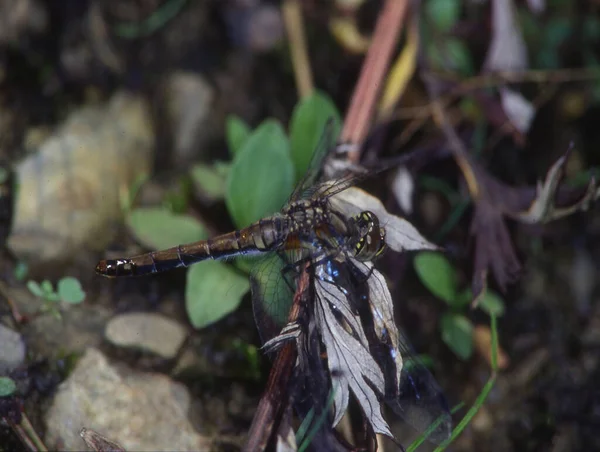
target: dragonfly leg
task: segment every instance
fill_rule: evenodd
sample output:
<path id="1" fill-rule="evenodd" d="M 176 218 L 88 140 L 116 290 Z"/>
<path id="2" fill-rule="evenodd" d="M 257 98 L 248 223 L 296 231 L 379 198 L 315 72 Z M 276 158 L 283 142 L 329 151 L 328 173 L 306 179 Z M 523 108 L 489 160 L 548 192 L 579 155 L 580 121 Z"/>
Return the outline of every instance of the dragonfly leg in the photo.
<path id="1" fill-rule="evenodd" d="M 299 275 L 304 265 L 310 263 L 311 267 L 315 267 L 325 262 L 325 260 L 332 257 L 335 253 L 340 252 L 337 250 L 325 250 L 318 254 L 301 258 L 293 263 L 289 263 L 284 266 L 281 271 L 282 277 L 292 292 L 296 291 L 293 279 L 294 278 Z M 292 274 L 292 278 L 290 278 L 290 273 Z"/>
<path id="2" fill-rule="evenodd" d="M 359 284 L 365 284 L 372 274 L 376 267 L 372 266 L 371 267 L 368 271 L 369 272 L 364 272 L 357 269 L 356 271 L 357 275 L 355 275 Z"/>
<path id="3" fill-rule="evenodd" d="M 281 270 L 281 274 L 282 278 L 286 283 L 293 294 L 295 291 L 295 287 L 294 280 L 300 273 L 303 267 L 306 263 L 310 263 L 313 259 L 310 255 L 293 263 L 289 263 L 284 266 Z"/>

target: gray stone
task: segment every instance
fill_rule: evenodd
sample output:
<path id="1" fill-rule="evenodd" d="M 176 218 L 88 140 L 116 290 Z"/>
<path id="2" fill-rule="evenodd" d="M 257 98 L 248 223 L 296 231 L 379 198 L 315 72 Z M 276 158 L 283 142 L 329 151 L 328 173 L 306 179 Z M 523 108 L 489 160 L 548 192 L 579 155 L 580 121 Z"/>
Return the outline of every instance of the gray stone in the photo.
<path id="1" fill-rule="evenodd" d="M 0 324 L 0 375 L 5 375 L 23 363 L 25 356 L 26 350 L 20 334 Z"/>
<path id="2" fill-rule="evenodd" d="M 137 348 L 154 353 L 166 359 L 174 358 L 186 338 L 186 330 L 182 325 L 168 318 L 156 313 L 140 312 L 119 315 L 110 320 L 105 331 L 105 338 L 115 346 Z"/>
<path id="3" fill-rule="evenodd" d="M 196 432 L 188 419 L 190 397 L 186 388 L 163 375 L 138 372 L 127 368 L 115 369 L 97 349 L 88 349 L 68 379 L 62 383 L 45 417 L 47 428 L 45 440 L 49 449 L 71 451 L 83 449 L 84 444 L 79 434 L 82 428 L 91 429 L 116 442 L 129 451 L 141 450 L 204 451 L 212 449 L 210 441 Z"/>
<path id="4" fill-rule="evenodd" d="M 173 163 L 180 168 L 185 168 L 189 163 L 198 159 L 198 152 L 202 150 L 204 146 L 211 136 L 214 126 L 211 122 L 211 116 L 214 112 L 215 93 L 213 87 L 198 73 L 175 72 L 168 77 L 165 87 L 167 115 L 171 128 L 174 141 L 173 150 Z"/>
<path id="5" fill-rule="evenodd" d="M 19 182 L 19 193 L 16 200 L 13 227 L 7 245 L 18 257 L 31 265 L 63 259 L 78 253 L 80 249 L 103 250 L 112 239 L 118 228 L 111 227 L 122 219 L 122 190 L 151 171 L 154 136 L 149 107 L 143 98 L 118 91 L 105 106 L 87 106 L 72 112 L 62 125 L 56 127 L 52 134 L 32 153 L 16 167 L 16 176 Z"/>

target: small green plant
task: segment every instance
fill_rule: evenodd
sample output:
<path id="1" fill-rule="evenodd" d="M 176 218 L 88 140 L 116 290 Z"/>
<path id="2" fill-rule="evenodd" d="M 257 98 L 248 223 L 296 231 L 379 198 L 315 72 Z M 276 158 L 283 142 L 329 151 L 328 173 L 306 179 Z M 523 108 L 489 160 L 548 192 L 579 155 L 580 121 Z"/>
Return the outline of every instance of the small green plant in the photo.
<path id="1" fill-rule="evenodd" d="M 333 117 L 338 129 L 341 123 L 340 116 L 332 101 L 321 92 L 300 101 L 295 108 L 289 126 L 289 136 L 277 120 L 267 119 L 253 130 L 238 117 L 229 117 L 226 126 L 226 139 L 231 157 L 230 161 L 212 164 L 196 164 L 190 170 L 188 177 L 200 198 L 210 202 L 224 202 L 236 228 L 242 228 L 263 217 L 280 210 L 292 192 L 294 186 L 307 169 L 314 150 L 328 120 Z M 185 295 L 188 317 L 195 328 L 201 328 L 217 321 L 237 308 L 243 297 L 250 289 L 248 275 L 253 263 L 241 258 L 234 261 L 235 266 L 220 261 L 208 261 L 188 269 Z M 149 249 L 161 249 L 208 238 L 208 230 L 197 218 L 183 213 L 186 209 L 179 200 L 175 203 L 168 199 L 158 208 L 132 208 L 133 201 L 139 188 L 137 183 L 122 199 L 127 224 L 137 240 Z"/>
<path id="2" fill-rule="evenodd" d="M 62 302 L 73 304 L 80 304 L 85 298 L 85 293 L 82 288 L 80 283 L 75 277 L 64 277 L 58 281 L 56 291 L 49 280 L 45 280 L 39 283 L 30 279 L 27 283 L 27 287 L 31 293 L 45 301 L 44 310 L 48 311 L 58 316 L 59 314 L 57 303 Z"/>
<path id="3" fill-rule="evenodd" d="M 421 281 L 432 294 L 446 302 L 449 308 L 447 312 L 443 314 L 440 323 L 441 336 L 443 340 L 457 356 L 464 360 L 470 359 L 473 351 L 473 323 L 466 317 L 465 313 L 472 301 L 473 297 L 471 289 L 467 288 L 460 290 L 456 270 L 445 256 L 441 253 L 428 251 L 417 254 L 413 262 L 415 270 Z M 504 312 L 504 302 L 499 295 L 490 290 L 486 290 L 479 302 L 478 307 L 490 315 L 502 316 Z"/>
<path id="4" fill-rule="evenodd" d="M 10 396 L 14 394 L 16 390 L 16 384 L 11 378 L 7 377 L 0 376 L 0 397 L 6 397 Z"/>

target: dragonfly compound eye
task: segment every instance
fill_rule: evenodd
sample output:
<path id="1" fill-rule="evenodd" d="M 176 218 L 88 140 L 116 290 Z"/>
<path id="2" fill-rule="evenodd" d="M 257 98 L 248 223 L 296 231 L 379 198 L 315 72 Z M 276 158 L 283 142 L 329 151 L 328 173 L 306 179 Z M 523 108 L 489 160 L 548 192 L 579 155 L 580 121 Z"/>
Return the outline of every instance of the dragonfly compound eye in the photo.
<path id="1" fill-rule="evenodd" d="M 358 239 L 355 248 L 355 257 L 362 261 L 372 260 L 381 255 L 386 248 L 385 241 L 385 232 L 384 228 L 380 227 L 378 218 L 371 211 L 365 211 L 354 217 L 358 231 Z"/>

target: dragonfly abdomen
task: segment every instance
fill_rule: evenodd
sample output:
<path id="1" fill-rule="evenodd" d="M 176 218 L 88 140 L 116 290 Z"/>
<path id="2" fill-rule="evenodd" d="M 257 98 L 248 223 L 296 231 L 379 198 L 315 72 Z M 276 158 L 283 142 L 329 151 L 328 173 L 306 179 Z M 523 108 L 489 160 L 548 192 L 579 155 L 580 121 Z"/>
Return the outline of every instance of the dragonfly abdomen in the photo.
<path id="1" fill-rule="evenodd" d="M 224 234 L 210 239 L 173 247 L 165 250 L 151 252 L 129 258 L 106 260 L 100 261 L 96 267 L 96 272 L 104 276 L 112 277 L 129 276 L 138 276 L 166 271 L 180 267 L 185 267 L 198 262 L 209 259 L 224 259 L 244 255 L 255 255 L 277 248 L 285 239 L 283 220 L 277 217 L 263 219 L 243 229 Z"/>

